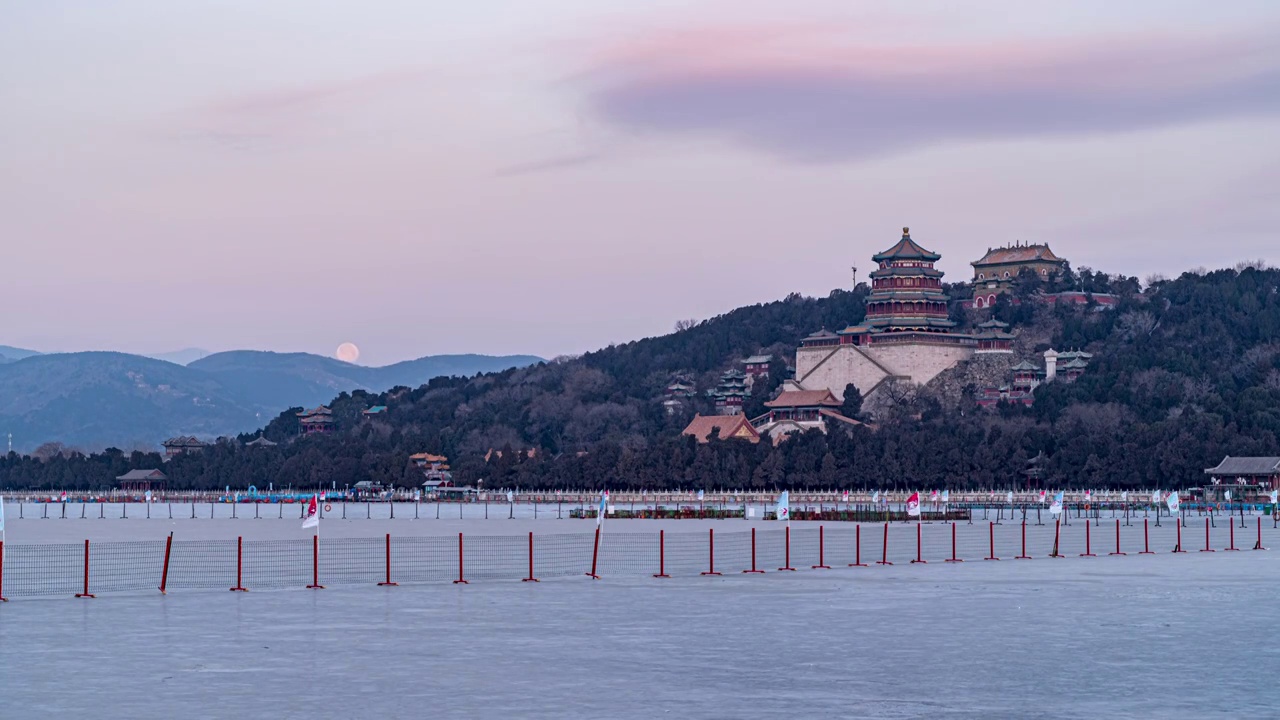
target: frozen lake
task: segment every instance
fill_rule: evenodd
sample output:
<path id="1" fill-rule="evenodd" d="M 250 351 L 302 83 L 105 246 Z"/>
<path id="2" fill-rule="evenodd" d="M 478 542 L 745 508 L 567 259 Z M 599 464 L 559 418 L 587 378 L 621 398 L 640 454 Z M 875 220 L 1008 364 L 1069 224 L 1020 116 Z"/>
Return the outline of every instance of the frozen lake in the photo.
<path id="1" fill-rule="evenodd" d="M 91 600 L 27 599 L 0 606 L 0 717 L 202 718 L 207 717 L 375 718 L 461 717 L 610 718 L 850 717 L 859 718 L 1193 718 L 1274 716 L 1280 693 L 1274 679 L 1280 653 L 1270 628 L 1280 572 L 1280 554 L 1275 551 L 895 566 L 658 580 L 643 576 L 550 579 L 541 583 L 497 582 L 237 593 L 123 594 Z"/>

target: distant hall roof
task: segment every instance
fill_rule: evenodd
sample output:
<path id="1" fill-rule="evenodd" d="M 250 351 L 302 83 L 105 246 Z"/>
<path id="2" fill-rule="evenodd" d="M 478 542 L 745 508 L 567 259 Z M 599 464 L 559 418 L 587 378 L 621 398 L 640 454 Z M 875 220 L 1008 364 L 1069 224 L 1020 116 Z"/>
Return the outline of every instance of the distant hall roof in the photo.
<path id="1" fill-rule="evenodd" d="M 115 477 L 117 481 L 163 480 L 167 480 L 167 476 L 158 469 L 136 469 L 129 471 L 123 475 Z"/>
<path id="2" fill-rule="evenodd" d="M 782 393 L 775 399 L 764 403 L 765 407 L 776 408 L 784 408 L 830 406 L 839 407 L 840 403 L 829 390 L 797 391 L 787 391 Z"/>
<path id="3" fill-rule="evenodd" d="M 1236 457 L 1226 456 L 1216 467 L 1205 469 L 1206 474 L 1217 475 L 1241 476 L 1258 475 L 1273 475 L 1280 474 L 1280 457 Z"/>
<path id="4" fill-rule="evenodd" d="M 970 262 L 975 266 L 1033 262 L 1038 261 L 1042 262 L 1063 263 L 1063 259 L 1055 255 L 1046 244 L 1029 244 L 990 249 L 980 260 Z"/>

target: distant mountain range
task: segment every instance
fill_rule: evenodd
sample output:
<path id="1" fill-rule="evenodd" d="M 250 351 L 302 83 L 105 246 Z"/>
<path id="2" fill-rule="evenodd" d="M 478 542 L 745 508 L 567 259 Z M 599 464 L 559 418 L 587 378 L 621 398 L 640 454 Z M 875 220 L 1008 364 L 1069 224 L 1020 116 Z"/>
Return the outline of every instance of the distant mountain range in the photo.
<path id="1" fill-rule="evenodd" d="M 35 355 L 41 354 L 36 351 L 8 346 L 0 345 L 0 363 L 10 362 Z"/>
<path id="2" fill-rule="evenodd" d="M 144 356 L 181 365 L 187 365 L 193 362 L 207 357 L 212 354 L 210 351 L 196 348 L 188 348 L 171 352 L 149 354 L 145 354 Z"/>
<path id="3" fill-rule="evenodd" d="M 378 367 L 363 367 L 308 353 L 233 351 L 196 357 L 202 350 L 182 350 L 164 359 L 112 352 L 90 352 L 43 354 L 0 345 L 0 435 L 13 433 L 14 450 L 28 451 L 49 440 L 86 449 L 114 446 L 126 449 L 155 446 L 168 437 L 187 434 L 207 438 L 254 430 L 289 407 L 320 405 L 343 391 L 381 392 L 396 386 L 415 387 L 441 375 L 472 375 L 542 362 L 535 356 L 440 355 Z M 194 359 L 185 366 L 179 362 L 188 355 Z"/>

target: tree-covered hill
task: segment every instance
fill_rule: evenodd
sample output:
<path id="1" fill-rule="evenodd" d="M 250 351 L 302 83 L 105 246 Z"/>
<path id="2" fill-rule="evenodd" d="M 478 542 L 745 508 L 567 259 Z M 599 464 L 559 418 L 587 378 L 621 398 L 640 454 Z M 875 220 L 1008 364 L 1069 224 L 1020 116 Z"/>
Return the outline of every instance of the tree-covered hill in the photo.
<path id="1" fill-rule="evenodd" d="M 702 392 L 743 357 L 763 351 L 790 358 L 799 338 L 822 327 L 837 328 L 861 320 L 865 286 L 818 299 L 798 297 L 735 310 L 672 334 L 614 346 L 576 358 L 471 377 L 438 378 L 421 387 L 339 395 L 332 403 L 339 430 L 331 436 L 297 438 L 296 409 L 284 411 L 263 430 L 277 448 L 247 448 L 228 443 L 166 465 L 177 486 L 260 486 L 330 487 L 368 480 L 415 486 L 421 477 L 408 463 L 410 453 L 427 451 L 449 455 L 461 481 L 493 487 L 986 487 L 1019 485 L 1027 460 L 1043 453 L 1047 485 L 1079 487 L 1179 487 L 1203 483 L 1203 470 L 1227 455 L 1280 454 L 1280 271 L 1247 267 L 1161 280 L 1139 293 L 1137 280 L 1082 271 L 1066 280 L 1075 287 L 1119 295 L 1116 309 L 1038 304 L 1029 290 L 989 311 L 1029 338 L 1046 338 L 1025 349 L 1030 359 L 1048 347 L 1085 349 L 1094 355 L 1088 372 L 1076 383 L 1054 382 L 1037 389 L 1035 406 L 983 410 L 970 401 L 954 406 L 942 403 L 925 388 L 894 400 L 903 406 L 878 418 L 877 427 L 830 434 L 809 433 L 777 445 L 718 442 L 700 446 L 679 434 L 689 415 L 667 416 L 660 403 L 664 387 L 675 377 L 691 378 Z M 0 464 L 0 485 L 104 487 L 123 468 L 159 464 L 159 457 L 108 455 L 40 460 L 12 457 Z M 957 306 L 952 317 L 969 324 L 989 317 Z M 373 404 L 386 404 L 389 412 L 369 421 L 359 413 Z M 700 395 L 687 411 L 710 413 L 709 401 Z"/>

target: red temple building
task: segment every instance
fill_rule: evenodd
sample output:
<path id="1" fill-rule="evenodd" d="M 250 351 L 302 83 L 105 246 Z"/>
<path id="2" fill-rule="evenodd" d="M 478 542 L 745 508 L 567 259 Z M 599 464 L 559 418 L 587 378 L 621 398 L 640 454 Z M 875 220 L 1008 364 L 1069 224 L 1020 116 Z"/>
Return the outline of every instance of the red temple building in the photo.
<path id="1" fill-rule="evenodd" d="M 179 436 L 165 440 L 162 444 L 164 448 L 166 458 L 172 458 L 176 456 L 191 452 L 199 452 L 208 445 L 193 436 Z"/>
<path id="2" fill-rule="evenodd" d="M 772 360 L 772 355 L 754 355 L 744 360 L 745 371 L 749 378 L 754 379 L 769 376 L 769 366 Z"/>
<path id="3" fill-rule="evenodd" d="M 741 371 L 732 368 L 721 375 L 721 379 L 716 388 L 708 391 L 708 395 L 714 400 L 717 414 L 722 415 L 734 415 L 741 414 L 745 399 L 751 395 L 747 382 L 747 375 Z"/>
<path id="4" fill-rule="evenodd" d="M 1012 343 L 1014 336 L 1007 332 L 1008 324 L 992 319 L 978 325 L 978 331 L 974 336 L 977 342 L 977 348 L 975 352 L 980 354 L 1003 353 L 1012 353 Z"/>
<path id="5" fill-rule="evenodd" d="M 305 410 L 297 414 L 300 419 L 301 431 L 303 435 L 331 432 L 334 427 L 334 420 L 330 409 L 322 405 L 310 410 Z"/>

